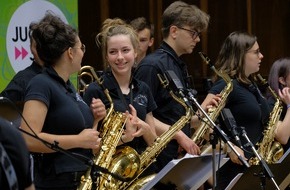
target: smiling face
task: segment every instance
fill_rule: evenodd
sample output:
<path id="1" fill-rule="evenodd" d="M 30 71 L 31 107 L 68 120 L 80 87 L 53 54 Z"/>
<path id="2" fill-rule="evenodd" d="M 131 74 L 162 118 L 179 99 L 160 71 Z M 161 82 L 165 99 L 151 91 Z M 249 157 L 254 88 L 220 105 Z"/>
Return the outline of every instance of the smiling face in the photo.
<path id="1" fill-rule="evenodd" d="M 129 35 L 125 35 L 121 34 L 120 35 L 116 35 L 109 38 L 107 42 L 107 52 L 106 59 L 111 68 L 112 72 L 116 75 L 124 75 L 128 76 L 131 74 L 131 70 L 134 64 L 137 54 L 134 49 L 131 41 Z"/>
<path id="2" fill-rule="evenodd" d="M 248 75 L 258 72 L 260 68 L 260 64 L 263 57 L 263 55 L 260 51 L 259 46 L 257 42 L 255 42 L 255 43 L 251 49 L 247 51 L 247 53 L 245 55 L 245 72 L 246 76 L 250 76 Z"/>

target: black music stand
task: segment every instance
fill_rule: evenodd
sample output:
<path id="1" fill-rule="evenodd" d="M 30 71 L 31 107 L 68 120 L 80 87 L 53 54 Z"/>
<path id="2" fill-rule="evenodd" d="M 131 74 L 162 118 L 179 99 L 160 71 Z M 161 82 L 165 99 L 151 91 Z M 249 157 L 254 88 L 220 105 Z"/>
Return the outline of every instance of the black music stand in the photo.
<path id="1" fill-rule="evenodd" d="M 253 165 L 244 172 L 244 174 L 238 174 L 227 187 L 226 190 L 246 190 L 253 189 L 257 190 L 261 189 L 260 183 L 261 181 L 259 177 L 254 174 L 259 174 L 260 171 L 261 173 L 261 166 L 259 165 Z M 290 183 L 290 149 L 288 149 L 281 159 L 276 163 L 274 164 L 269 164 L 269 167 L 272 172 L 274 176 L 274 178 L 277 184 L 281 190 L 286 188 Z M 266 178 L 266 190 L 273 190 L 276 188 L 275 187 L 271 180 L 267 177 Z"/>
<path id="2" fill-rule="evenodd" d="M 155 177 L 155 178 L 142 187 L 141 190 L 150 190 L 153 186 L 159 182 L 165 184 L 172 184 L 179 190 L 194 190 L 201 186 L 202 184 L 212 176 L 212 155 L 210 154 L 198 156 L 194 156 L 186 154 L 183 158 L 169 162 Z M 219 155 L 221 154 L 216 154 L 216 162 L 220 160 L 220 167 L 221 166 L 226 163 L 229 159 L 225 158 L 225 154 Z M 219 158 L 220 155 L 220 159 Z"/>

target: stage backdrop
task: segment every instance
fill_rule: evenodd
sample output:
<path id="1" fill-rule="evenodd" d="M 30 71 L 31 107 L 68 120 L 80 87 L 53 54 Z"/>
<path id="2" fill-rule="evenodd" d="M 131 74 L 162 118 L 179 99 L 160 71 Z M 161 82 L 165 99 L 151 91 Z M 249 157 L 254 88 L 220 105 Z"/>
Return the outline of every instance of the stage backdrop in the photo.
<path id="1" fill-rule="evenodd" d="M 0 77 L 0 92 L 2 91 L 17 72 L 24 69 L 32 63 L 32 55 L 30 51 L 29 26 L 31 22 L 40 20 L 45 14 L 45 12 L 49 10 L 60 16 L 65 22 L 77 29 L 78 23 L 78 13 L 77 0 L 48 0 L 50 1 L 42 0 L 1 0 L 0 3 L 0 66 L 1 70 Z M 76 74 L 71 79 L 74 84 L 76 84 Z"/>

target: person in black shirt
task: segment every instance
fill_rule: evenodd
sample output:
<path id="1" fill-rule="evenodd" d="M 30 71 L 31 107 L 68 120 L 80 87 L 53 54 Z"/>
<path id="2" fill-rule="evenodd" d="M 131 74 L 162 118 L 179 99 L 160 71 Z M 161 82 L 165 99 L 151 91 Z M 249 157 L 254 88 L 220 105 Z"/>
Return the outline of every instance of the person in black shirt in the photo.
<path id="1" fill-rule="evenodd" d="M 128 145 L 136 150 L 140 154 L 144 151 L 147 146 L 152 144 L 156 138 L 155 127 L 152 112 L 156 107 L 153 97 L 147 85 L 143 82 L 133 78 L 132 70 L 137 54 L 138 43 L 138 38 L 136 33 L 132 27 L 119 18 L 109 19 L 104 21 L 102 31 L 96 36 L 102 48 L 103 56 L 105 63 L 105 68 L 108 68 L 102 76 L 104 80 L 103 86 L 108 89 L 114 105 L 114 110 L 123 113 L 130 112 L 130 119 L 126 122 L 125 131 L 119 141 L 119 145 Z M 106 97 L 103 90 L 100 85 L 95 82 L 90 84 L 88 88 L 85 92 L 83 99 L 89 106 L 93 98 L 100 98 L 109 109 L 110 103 Z"/>
<path id="2" fill-rule="evenodd" d="M 134 66 L 136 67 L 140 62 L 147 54 L 150 47 L 152 47 L 154 43 L 154 25 L 149 22 L 145 17 L 140 17 L 133 19 L 130 23 L 130 25 L 134 28 L 138 35 L 139 41 L 139 45 L 138 52 L 136 60 L 136 64 Z"/>
<path id="3" fill-rule="evenodd" d="M 222 71 L 227 74 L 233 79 L 233 89 L 228 96 L 225 107 L 229 109 L 236 121 L 238 127 L 244 127 L 248 137 L 254 145 L 259 142 L 263 135 L 263 130 L 269 118 L 269 114 L 270 110 L 266 100 L 257 86 L 255 82 L 255 75 L 260 69 L 260 64 L 263 57 L 262 53 L 260 51 L 256 36 L 243 32 L 232 32 L 225 40 L 221 48 L 215 65 L 216 69 Z M 231 160 L 226 163 L 217 172 L 217 184 L 216 189 L 225 189 L 229 183 L 238 173 L 242 173 L 246 168 L 238 158 L 236 154 L 232 151 L 227 153 Z M 214 96 L 222 91 L 226 87 L 226 82 L 222 79 L 216 78 L 218 79 L 213 85 L 203 103 L 204 105 Z M 250 146 L 246 146 L 246 139 L 241 138 L 242 143 L 244 146 L 243 151 L 235 145 L 236 150 L 244 157 L 248 159 L 254 155 Z M 226 132 L 229 137 L 233 135 L 225 128 L 221 128 Z"/>
<path id="4" fill-rule="evenodd" d="M 76 30 L 69 25 L 65 23 L 57 16 L 49 12 L 47 12 L 41 21 L 30 24 L 31 34 L 36 43 L 37 52 L 40 58 L 45 63 L 46 70 L 32 78 L 27 87 L 23 115 L 24 118 L 21 123 L 21 128 L 31 134 L 38 137 L 34 138 L 26 134 L 24 135 L 29 151 L 34 153 L 35 165 L 35 185 L 37 189 L 76 189 L 80 183 L 81 176 L 85 174 L 89 167 L 89 162 L 93 157 L 93 153 L 97 152 L 100 146 L 100 142 L 99 133 L 96 129 L 97 124 L 106 114 L 106 110 L 104 104 L 99 100 L 95 100 L 90 108 L 82 99 L 69 79 L 72 74 L 80 70 L 83 56 L 85 52 L 85 46 L 81 42 Z M 70 153 L 65 155 L 58 147 Z"/>
<path id="5" fill-rule="evenodd" d="M 176 123 L 186 113 L 185 108 L 172 98 L 167 89 L 163 88 L 157 74 L 162 74 L 168 70 L 174 71 L 184 88 L 188 89 L 192 88 L 188 79 L 188 75 L 186 65 L 180 58 L 181 55 L 186 54 L 190 54 L 200 40 L 200 32 L 206 30 L 209 22 L 209 16 L 194 5 L 190 5 L 180 1 L 176 1 L 166 8 L 163 14 L 162 21 L 163 25 L 162 29 L 163 35 L 163 41 L 158 49 L 144 58 L 136 69 L 135 74 L 136 78 L 145 82 L 149 86 L 158 108 L 152 112 L 155 119 L 157 136 L 168 130 L 168 128 Z M 157 167 L 156 172 L 160 171 L 168 162 L 178 157 L 178 150 L 179 144 L 187 153 L 194 154 L 199 154 L 200 152 L 199 148 L 190 137 L 190 125 L 188 124 L 182 128 L 182 131 L 177 132 L 171 141 L 157 158 Z M 197 119 L 196 115 L 191 122 L 198 120 Z"/>
<path id="6" fill-rule="evenodd" d="M 24 140 L 21 134 L 15 126 L 14 126 L 8 121 L 0 117 L 0 145 L 5 149 L 0 151 L 0 157 L 3 158 L 3 151 L 5 151 L 15 172 L 18 189 L 23 190 L 31 190 L 35 189 L 32 178 L 30 167 L 29 153 Z M 6 174 L 5 173 L 3 168 L 3 164 L 8 167 L 6 162 L 0 165 L 0 185 L 1 189 L 10 189 Z M 9 173 L 11 174 L 7 177 L 14 178 L 10 176 L 14 173 Z"/>
<path id="7" fill-rule="evenodd" d="M 12 79 L 8 85 L 6 87 L 0 94 L 2 96 L 6 97 L 17 104 L 18 103 L 22 103 L 24 102 L 25 92 L 27 86 L 29 82 L 33 77 L 42 72 L 44 65 L 44 64 L 39 58 L 37 54 L 36 48 L 36 44 L 32 37 L 31 39 L 30 37 L 31 44 L 30 45 L 30 49 L 33 56 L 33 60 L 32 64 L 23 70 L 18 72 Z"/>
<path id="8" fill-rule="evenodd" d="M 0 94 L 0 96 L 6 97 L 7 98 L 15 104 L 19 110 L 20 111 L 22 111 L 24 102 L 26 88 L 29 82 L 33 77 L 42 72 L 44 65 L 42 61 L 39 58 L 36 51 L 35 42 L 32 37 L 31 39 L 30 37 L 30 42 L 31 42 L 30 46 L 31 52 L 34 58 L 32 64 L 23 70 L 18 72 L 12 79 L 6 87 Z M 20 125 L 20 119 L 21 121 L 19 114 L 15 109 L 15 107 L 12 107 L 10 103 L 7 103 L 7 101 L 3 101 L 5 102 L 1 102 L 1 104 L 0 115 L 6 119 L 15 123 L 15 125 Z"/>
<path id="9" fill-rule="evenodd" d="M 276 134 L 275 138 L 282 144 L 284 145 L 285 152 L 290 146 L 290 140 L 289 142 L 290 133 L 290 127 L 289 129 L 290 122 L 289 117 L 290 119 L 290 113 L 289 109 L 290 107 L 290 58 L 286 57 L 288 58 L 281 58 L 275 61 L 272 66 L 269 73 L 268 82 L 271 88 L 273 89 L 277 96 L 279 96 L 283 102 L 284 102 L 283 107 L 277 126 Z M 271 110 L 273 109 L 274 105 L 277 100 L 274 96 L 270 94 L 268 99 Z"/>

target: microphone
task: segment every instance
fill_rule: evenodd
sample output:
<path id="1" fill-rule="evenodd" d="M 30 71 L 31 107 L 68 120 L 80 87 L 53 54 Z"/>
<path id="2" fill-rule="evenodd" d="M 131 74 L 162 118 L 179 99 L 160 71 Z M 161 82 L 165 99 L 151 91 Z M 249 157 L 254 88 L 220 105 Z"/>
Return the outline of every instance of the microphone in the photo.
<path id="1" fill-rule="evenodd" d="M 235 120 L 230 110 L 230 109 L 227 108 L 223 108 L 222 112 L 221 110 L 221 115 L 226 127 L 231 133 L 234 137 L 235 140 L 239 147 L 243 148 L 243 146 L 239 137 L 239 134 L 236 129 L 237 129 L 237 125 Z"/>
<path id="2" fill-rule="evenodd" d="M 185 89 L 184 89 L 183 85 L 180 80 L 175 73 L 175 72 L 171 70 L 167 70 L 166 72 L 165 70 L 165 76 L 169 82 L 169 85 L 174 92 L 179 94 L 183 99 L 187 106 L 190 106 L 188 107 L 192 108 L 191 104 L 187 98 L 184 93 Z"/>

